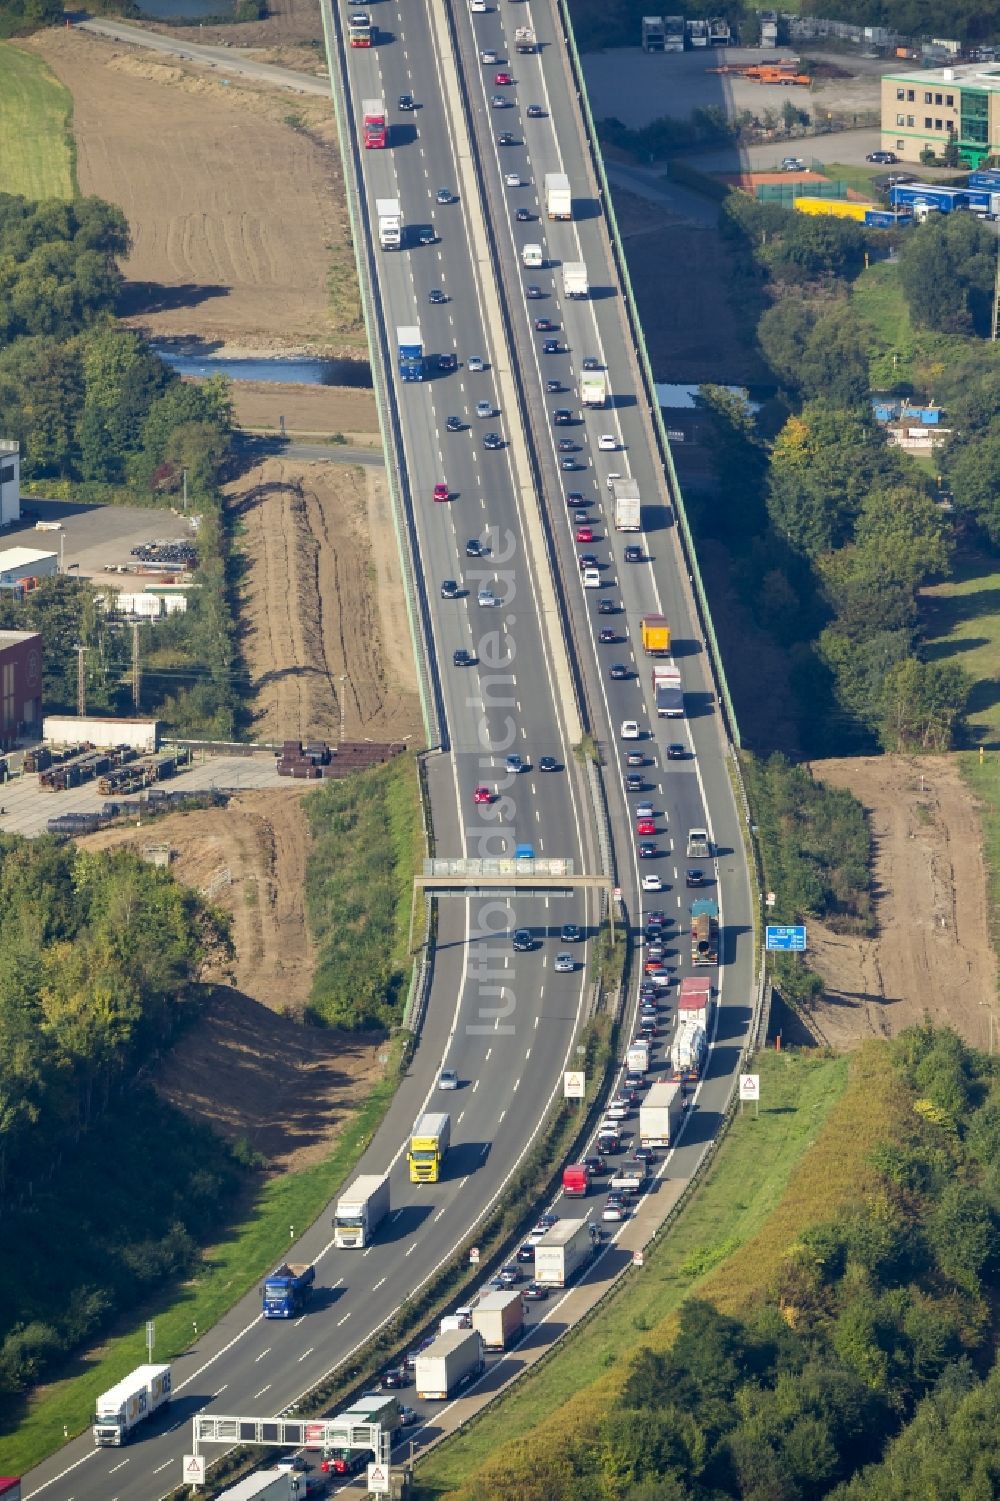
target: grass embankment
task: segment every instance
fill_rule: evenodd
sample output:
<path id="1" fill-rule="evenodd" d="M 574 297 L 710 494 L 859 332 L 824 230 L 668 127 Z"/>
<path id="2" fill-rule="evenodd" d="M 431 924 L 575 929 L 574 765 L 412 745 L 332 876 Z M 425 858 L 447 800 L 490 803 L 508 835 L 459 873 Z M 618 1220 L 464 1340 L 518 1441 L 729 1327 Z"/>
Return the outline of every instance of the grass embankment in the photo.
<path id="1" fill-rule="evenodd" d="M 265 1183 L 247 1213 L 229 1229 L 225 1239 L 205 1250 L 203 1270 L 181 1288 L 172 1287 L 130 1315 L 130 1329 L 77 1362 L 80 1372 L 40 1390 L 18 1431 L 3 1438 L 5 1465 L 17 1472 L 25 1472 L 64 1442 L 64 1425 L 74 1434 L 90 1421 L 96 1396 L 145 1358 L 145 1320 L 156 1321 L 156 1359 L 172 1360 L 235 1305 L 270 1266 L 288 1252 L 290 1226 L 302 1233 L 337 1193 L 371 1139 L 389 1105 L 398 1081 L 405 1040 L 401 1035 L 392 1042 L 385 1075 L 345 1127 L 325 1161 Z M 400 757 L 388 765 L 328 785 L 306 800 L 315 839 L 306 878 L 323 930 L 317 931 L 323 964 L 354 936 L 353 972 L 368 991 L 371 981 L 364 967 L 387 955 L 394 990 L 405 998 L 408 969 L 406 954 L 412 879 L 424 850 L 419 794 L 413 759 Z M 354 915 L 359 905 L 366 915 L 364 943 L 358 942 L 359 925 Z M 334 922 L 339 912 L 346 940 Z"/>
<path id="2" fill-rule="evenodd" d="M 68 199 L 75 197 L 75 153 L 72 135 L 72 97 L 39 58 L 8 42 L 0 42 L 0 191 L 33 199 L 57 198 Z"/>
<path id="3" fill-rule="evenodd" d="M 831 1217 L 860 1194 L 867 1176 L 866 1159 L 874 1144 L 886 1135 L 900 1094 L 887 1052 L 874 1045 L 849 1061 L 804 1054 L 760 1055 L 762 1107 L 759 1119 L 748 1113 L 735 1119 L 704 1185 L 663 1240 L 647 1254 L 645 1267 L 602 1305 L 600 1311 L 495 1408 L 417 1466 L 418 1495 L 425 1498 L 455 1491 L 463 1496 L 490 1494 L 490 1470 L 527 1469 L 537 1445 L 539 1453 L 563 1445 L 569 1430 L 592 1430 L 595 1411 L 601 1411 L 626 1377 L 630 1358 L 641 1346 L 664 1348 L 672 1341 L 678 1305 L 693 1292 L 731 1313 L 767 1286 L 785 1254 L 806 1225 Z"/>
<path id="4" fill-rule="evenodd" d="M 968 351 L 968 340 L 914 326 L 899 279 L 897 265 L 882 261 L 866 269 L 851 286 L 851 299 L 854 309 L 872 336 L 869 365 L 872 389 L 878 391 L 909 387 L 917 391 L 933 390 L 936 373 Z"/>
<path id="5" fill-rule="evenodd" d="M 832 180 L 841 182 L 875 202 L 879 200 L 878 192 L 873 186 L 873 179 L 881 173 L 883 169 L 877 166 L 863 166 L 856 164 L 832 163 L 823 163 L 823 171 Z"/>
<path id="6" fill-rule="evenodd" d="M 361 775 L 328 783 L 305 804 L 315 844 L 305 886 L 309 923 L 320 948 L 307 1015 L 318 1023 L 347 1028 L 389 1027 L 400 1022 L 410 968 L 409 933 L 413 880 L 425 852 L 417 773 L 413 757 L 403 756 Z"/>
<path id="7" fill-rule="evenodd" d="M 1000 696 L 996 690 L 1000 667 L 1000 569 L 995 558 L 969 550 L 956 556 L 951 578 L 921 591 L 926 610 L 927 641 L 923 652 L 928 660 L 960 666 L 975 679 L 968 705 L 968 728 L 970 737 L 987 749 L 1000 747 Z"/>

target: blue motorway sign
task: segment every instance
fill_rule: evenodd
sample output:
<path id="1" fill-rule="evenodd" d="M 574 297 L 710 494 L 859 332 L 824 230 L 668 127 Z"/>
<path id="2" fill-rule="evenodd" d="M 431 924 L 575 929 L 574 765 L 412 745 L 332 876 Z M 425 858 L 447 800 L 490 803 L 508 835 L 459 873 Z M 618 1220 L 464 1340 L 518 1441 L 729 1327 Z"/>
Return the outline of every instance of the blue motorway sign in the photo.
<path id="1" fill-rule="evenodd" d="M 766 950 L 773 952 L 804 952 L 806 948 L 806 926 L 777 926 L 767 925 L 766 930 Z"/>

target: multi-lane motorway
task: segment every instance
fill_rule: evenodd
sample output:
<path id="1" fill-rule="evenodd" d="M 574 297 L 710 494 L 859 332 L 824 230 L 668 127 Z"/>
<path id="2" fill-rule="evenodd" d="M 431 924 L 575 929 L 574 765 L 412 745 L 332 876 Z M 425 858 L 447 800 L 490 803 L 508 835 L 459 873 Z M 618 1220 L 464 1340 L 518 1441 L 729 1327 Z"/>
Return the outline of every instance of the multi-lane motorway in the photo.
<path id="1" fill-rule="evenodd" d="M 684 973 L 684 837 L 689 827 L 708 824 L 719 851 L 713 890 L 723 908 L 722 998 L 714 1051 L 671 1176 L 686 1176 L 717 1127 L 750 1016 L 752 972 L 751 899 L 726 761 L 725 736 L 638 378 L 555 15 L 545 3 L 507 0 L 476 15 L 455 0 L 450 21 L 444 0 L 382 0 L 371 9 L 378 45 L 345 51 L 349 111 L 359 128 L 362 99 L 382 97 L 390 120 L 389 149 L 358 152 L 361 199 L 373 225 L 376 198 L 399 198 L 405 230 L 401 250 L 369 249 L 384 330 L 418 322 L 431 362 L 427 381 L 403 383 L 390 371 L 416 567 L 422 587 L 443 747 L 430 769 L 436 854 L 487 858 L 529 843 L 538 856 L 569 856 L 579 871 L 596 869 L 593 814 L 569 740 L 579 733 L 574 681 L 584 692 L 593 730 L 606 751 L 605 781 L 620 884 L 631 915 L 655 905 L 676 925 L 678 973 Z M 523 1158 L 569 1063 L 585 1001 L 587 943 L 562 944 L 558 927 L 571 921 L 592 932 L 595 915 L 582 898 L 518 897 L 516 904 L 485 897 L 442 900 L 431 993 L 416 1059 L 359 1170 L 391 1173 L 393 1209 L 388 1228 L 364 1254 L 332 1249 L 329 1213 L 303 1234 L 290 1226 L 290 1255 L 316 1263 L 319 1291 L 308 1313 L 292 1325 L 261 1321 L 256 1291 L 174 1363 L 173 1410 L 126 1450 L 95 1450 L 88 1431 L 28 1477 L 25 1493 L 65 1501 L 149 1501 L 177 1485 L 195 1411 L 261 1414 L 280 1411 L 358 1348 L 469 1234 Z M 656 611 L 670 619 L 686 690 L 687 719 L 657 721 L 638 633 L 640 616 Z M 409 1128 L 422 1107 L 451 1110 L 454 1140 L 445 1181 L 410 1186 L 403 1156 Z M 620 725 L 628 718 L 641 723 L 643 794 L 656 808 L 658 856 L 639 862 Z M 607 476 L 634 475 L 644 496 L 642 562 L 625 563 L 622 537 L 609 524 Z M 614 402 L 557 429 L 551 415 L 559 406 L 579 415 L 578 385 L 584 357 L 606 370 Z M 572 222 L 549 223 L 543 213 L 542 180 L 552 170 L 568 173 L 575 197 Z M 560 638 L 537 505 L 545 514 L 569 631 L 572 672 Z M 584 301 L 563 301 L 558 267 L 564 260 L 586 262 L 592 291 Z M 514 26 L 533 25 L 542 47 L 534 54 L 514 53 Z M 579 552 L 596 555 L 602 587 L 582 590 Z M 519 254 L 527 242 L 543 245 L 546 268 L 525 273 Z M 456 1069 L 462 1087 L 449 1095 L 435 1087 L 441 1066 Z M 515 955 L 509 932 L 530 926 L 535 948 Z M 658 872 L 664 890 L 640 896 L 639 870 Z M 570 974 L 555 972 L 553 955 L 568 946 L 578 962 Z M 574 471 L 561 470 L 560 435 L 575 440 Z M 479 585 L 497 589 L 498 608 L 477 605 Z M 564 502 L 567 491 L 582 491 L 589 505 L 574 512 Z M 667 761 L 666 743 L 683 739 L 685 759 Z M 575 527 L 588 523 L 594 539 L 578 546 Z M 459 583 L 458 598 L 441 597 L 446 578 Z M 485 559 L 466 556 L 470 540 L 489 550 Z M 346 14 L 335 16 L 335 34 L 343 45 Z M 490 788 L 492 804 L 473 801 L 480 785 Z M 399 111 L 402 94 L 412 94 L 419 108 Z M 473 666 L 452 665 L 463 649 L 476 659 Z M 502 447 L 486 449 L 485 433 L 499 433 Z M 419 228 L 433 226 L 434 243 L 420 243 Z M 557 326 L 551 333 L 534 330 L 540 316 Z M 598 448 L 600 434 L 614 438 L 614 452 Z M 557 339 L 559 353 L 543 354 L 543 340 Z M 505 770 L 513 752 L 528 769 Z M 627 677 L 611 679 L 612 663 L 627 667 Z"/>

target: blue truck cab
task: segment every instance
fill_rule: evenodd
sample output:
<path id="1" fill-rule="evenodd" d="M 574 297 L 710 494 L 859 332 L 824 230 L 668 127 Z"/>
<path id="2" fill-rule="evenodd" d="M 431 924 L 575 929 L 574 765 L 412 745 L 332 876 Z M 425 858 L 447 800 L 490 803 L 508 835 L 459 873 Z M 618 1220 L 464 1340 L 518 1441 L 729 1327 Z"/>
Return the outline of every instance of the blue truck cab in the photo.
<path id="1" fill-rule="evenodd" d="M 301 1312 L 315 1280 L 315 1267 L 310 1264 L 284 1263 L 265 1279 L 262 1290 L 263 1315 L 266 1319 L 295 1317 Z"/>

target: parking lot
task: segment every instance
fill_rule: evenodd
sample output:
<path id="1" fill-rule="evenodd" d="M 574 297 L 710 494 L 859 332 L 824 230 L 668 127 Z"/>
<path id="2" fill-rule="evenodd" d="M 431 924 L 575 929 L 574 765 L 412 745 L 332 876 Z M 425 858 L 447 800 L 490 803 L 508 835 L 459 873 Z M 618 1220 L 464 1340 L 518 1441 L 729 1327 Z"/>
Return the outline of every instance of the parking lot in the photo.
<path id="1" fill-rule="evenodd" d="M 99 792 L 96 780 L 58 793 L 40 789 L 38 774 L 29 774 L 22 777 L 16 776 L 0 787 L 0 831 L 34 837 L 46 832 L 48 819 L 64 813 L 100 812 L 107 801 L 118 801 Z M 279 778 L 272 752 L 249 756 L 201 756 L 195 751 L 195 762 L 169 779 L 157 784 L 157 790 L 168 792 L 190 792 L 210 790 L 245 791 L 256 789 L 299 785 L 306 789 L 315 787 L 315 783 L 290 784 L 288 778 Z M 19 757 L 8 757 L 9 762 L 17 763 Z"/>
<path id="2" fill-rule="evenodd" d="M 190 521 L 168 509 L 150 507 L 86 505 L 73 502 L 22 497 L 22 520 L 20 526 L 0 531 L 0 548 L 24 547 L 55 552 L 60 558 L 63 571 L 118 586 L 127 582 L 127 574 L 109 573 L 107 567 L 120 568 L 134 562 L 130 549 L 155 540 L 190 541 L 194 535 Z M 35 524 L 40 521 L 58 525 L 58 530 L 38 529 Z"/>

